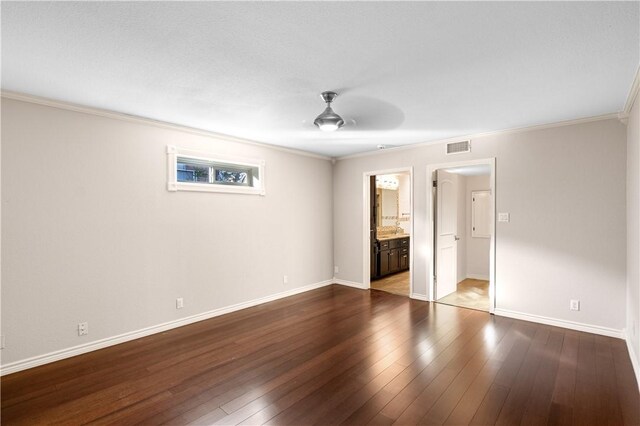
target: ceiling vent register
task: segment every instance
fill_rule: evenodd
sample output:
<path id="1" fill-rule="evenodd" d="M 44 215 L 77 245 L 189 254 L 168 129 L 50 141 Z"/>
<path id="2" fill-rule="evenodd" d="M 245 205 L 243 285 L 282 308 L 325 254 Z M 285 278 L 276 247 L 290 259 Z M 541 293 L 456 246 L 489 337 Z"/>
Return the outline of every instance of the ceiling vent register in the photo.
<path id="1" fill-rule="evenodd" d="M 471 151 L 470 145 L 470 141 L 468 140 L 466 141 L 465 141 L 449 143 L 446 145 L 446 153 L 447 155 L 452 154 L 467 153 Z"/>

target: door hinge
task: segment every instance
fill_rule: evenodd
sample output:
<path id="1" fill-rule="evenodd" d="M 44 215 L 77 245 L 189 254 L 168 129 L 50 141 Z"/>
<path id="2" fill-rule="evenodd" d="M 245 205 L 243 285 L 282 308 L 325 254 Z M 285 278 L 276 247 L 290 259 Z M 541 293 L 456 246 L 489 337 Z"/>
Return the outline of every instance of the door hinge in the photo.
<path id="1" fill-rule="evenodd" d="M 436 188 L 437 186 L 437 180 L 434 180 L 433 183 L 433 187 Z"/>

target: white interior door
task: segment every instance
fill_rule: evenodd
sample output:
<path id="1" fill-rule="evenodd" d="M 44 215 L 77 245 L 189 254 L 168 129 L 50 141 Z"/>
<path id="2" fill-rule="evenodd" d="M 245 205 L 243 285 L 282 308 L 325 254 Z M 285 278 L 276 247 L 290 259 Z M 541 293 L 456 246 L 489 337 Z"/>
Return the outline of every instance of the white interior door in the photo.
<path id="1" fill-rule="evenodd" d="M 437 170 L 436 221 L 436 271 L 435 300 L 439 299 L 457 290 L 457 201 L 458 181 L 457 176 L 441 170 Z"/>

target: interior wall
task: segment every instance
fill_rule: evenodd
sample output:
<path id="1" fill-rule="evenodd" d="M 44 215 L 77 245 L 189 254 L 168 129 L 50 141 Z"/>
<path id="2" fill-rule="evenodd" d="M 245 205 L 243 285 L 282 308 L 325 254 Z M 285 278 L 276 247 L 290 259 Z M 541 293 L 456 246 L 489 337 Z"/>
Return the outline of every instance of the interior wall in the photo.
<path id="1" fill-rule="evenodd" d="M 361 283 L 363 270 L 362 182 L 364 172 L 414 166 L 414 292 L 426 298 L 428 277 L 427 262 L 432 250 L 426 242 L 429 223 L 426 205 L 428 187 L 426 165 L 496 157 L 496 195 L 497 211 L 511 213 L 510 223 L 496 223 L 496 302 L 499 309 L 559 320 L 569 321 L 621 331 L 625 325 L 626 283 L 626 213 L 625 208 L 626 128 L 617 118 L 568 125 L 489 135 L 472 139 L 472 152 L 447 156 L 444 143 L 397 150 L 390 149 L 369 155 L 340 159 L 334 166 L 334 193 L 334 258 L 342 279 Z M 570 299 L 580 299 L 581 311 L 569 311 Z"/>
<path id="2" fill-rule="evenodd" d="M 490 178 L 487 174 L 486 176 L 468 176 L 466 179 L 465 198 L 466 202 L 466 215 L 465 226 L 468 237 L 466 247 L 466 277 L 472 278 L 489 280 L 490 270 L 490 238 L 481 238 L 472 236 L 472 203 L 471 199 L 473 191 L 486 190 L 490 190 Z"/>
<path id="3" fill-rule="evenodd" d="M 322 282 L 333 278 L 332 203 L 332 164 L 328 160 L 136 122 L 111 118 L 2 98 L 2 333 L 6 338 L 6 346 L 2 351 L 2 365 L 247 301 Z M 206 152 L 266 160 L 266 196 L 199 192 L 167 192 L 167 145 Z M 89 322 L 89 335 L 78 337 L 77 323 Z M 184 309 L 176 310 L 177 297 L 184 298 Z M 288 284 L 283 284 L 283 275 L 288 275 Z"/>
<path id="4" fill-rule="evenodd" d="M 631 110 L 627 127 L 627 174 L 626 178 L 627 188 L 627 213 L 626 217 L 627 231 L 627 305 L 626 332 L 631 354 L 633 359 L 638 383 L 640 382 L 640 326 L 640 199 L 640 102 L 637 97 Z"/>

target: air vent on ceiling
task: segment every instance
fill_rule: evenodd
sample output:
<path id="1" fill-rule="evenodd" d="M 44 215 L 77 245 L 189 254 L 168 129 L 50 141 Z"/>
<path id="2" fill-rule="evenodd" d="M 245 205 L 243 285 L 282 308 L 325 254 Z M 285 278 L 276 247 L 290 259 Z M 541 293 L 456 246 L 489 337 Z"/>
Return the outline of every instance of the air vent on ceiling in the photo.
<path id="1" fill-rule="evenodd" d="M 466 141 L 448 143 L 446 147 L 446 153 L 449 154 L 465 153 L 470 152 L 470 141 L 468 140 Z"/>

